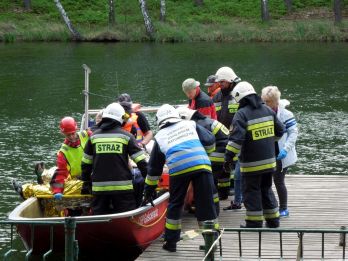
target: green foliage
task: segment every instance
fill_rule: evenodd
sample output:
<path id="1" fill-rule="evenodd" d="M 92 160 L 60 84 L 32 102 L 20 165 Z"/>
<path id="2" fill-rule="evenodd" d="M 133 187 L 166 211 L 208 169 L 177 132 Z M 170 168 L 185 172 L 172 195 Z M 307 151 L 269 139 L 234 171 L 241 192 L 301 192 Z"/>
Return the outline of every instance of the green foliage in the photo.
<path id="1" fill-rule="evenodd" d="M 200 7 L 195 6 L 193 0 L 166 0 L 166 23 L 159 22 L 160 10 L 160 0 L 147 0 L 148 10 L 156 29 L 156 35 L 155 40 L 161 42 L 206 41 L 272 41 L 323 40 L 327 41 L 334 40 L 347 40 L 346 22 L 340 27 L 334 27 L 332 21 L 326 20 L 319 24 L 313 21 L 304 21 L 300 18 L 295 21 L 284 21 L 283 17 L 290 19 L 286 13 L 286 8 L 283 0 L 269 0 L 269 8 L 272 21 L 266 24 L 260 23 L 260 0 L 204 0 L 204 5 Z M 146 35 L 138 1 L 120 0 L 115 0 L 116 25 L 111 28 L 108 25 L 108 0 L 60 0 L 64 8 L 77 30 L 83 34 L 87 40 L 98 41 L 104 40 L 139 41 L 147 41 L 148 39 Z M 0 41 L 32 40 L 49 41 L 61 40 L 65 41 L 70 39 L 70 35 L 63 22 L 53 0 L 32 0 L 32 10 L 28 11 L 23 10 L 23 0 L 0 0 Z M 293 0 L 293 11 L 299 13 L 318 8 L 332 12 L 332 0 Z M 348 7 L 348 0 L 344 0 L 344 4 Z M 11 29 L 7 29 L 9 24 L 15 27 Z"/>

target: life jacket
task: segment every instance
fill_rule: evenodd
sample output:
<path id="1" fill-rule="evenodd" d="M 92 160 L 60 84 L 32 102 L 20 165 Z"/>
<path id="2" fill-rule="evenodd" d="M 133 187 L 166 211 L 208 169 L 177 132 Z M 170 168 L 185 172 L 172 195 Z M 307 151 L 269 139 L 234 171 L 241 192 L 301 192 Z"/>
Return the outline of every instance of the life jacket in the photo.
<path id="1" fill-rule="evenodd" d="M 136 137 L 137 142 L 141 142 L 143 139 L 144 134 L 143 133 L 140 128 L 137 122 L 138 116 L 136 113 L 131 113 L 131 116 L 125 124 L 125 125 L 122 126 L 122 129 L 130 133 L 131 133 L 132 127 L 134 126 L 136 130 Z"/>
<path id="2" fill-rule="evenodd" d="M 156 134 L 155 138 L 163 154 L 166 155 L 166 161 L 169 171 L 169 176 L 174 176 L 184 174 L 190 172 L 206 170 L 211 172 L 211 164 L 206 152 L 199 139 L 199 137 L 196 131 L 196 123 L 193 121 L 181 121 L 177 123 L 169 126 L 162 129 Z"/>
<path id="3" fill-rule="evenodd" d="M 70 174 L 71 178 L 74 178 L 82 174 L 81 165 L 81 163 L 84 151 L 84 149 L 89 137 L 87 131 L 83 130 L 85 131 L 79 132 L 77 133 L 79 137 L 80 141 L 80 146 L 76 147 L 72 147 L 67 145 L 68 144 L 63 143 L 59 151 L 63 153 L 66 159 L 68 164 L 67 168 Z"/>

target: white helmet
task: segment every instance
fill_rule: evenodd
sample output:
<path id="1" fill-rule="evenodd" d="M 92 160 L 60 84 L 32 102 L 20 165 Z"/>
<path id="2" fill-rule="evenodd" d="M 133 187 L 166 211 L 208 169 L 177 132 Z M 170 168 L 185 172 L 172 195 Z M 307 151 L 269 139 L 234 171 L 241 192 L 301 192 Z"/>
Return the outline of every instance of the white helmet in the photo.
<path id="1" fill-rule="evenodd" d="M 232 91 L 232 97 L 239 103 L 241 99 L 242 99 L 246 96 L 253 94 L 257 94 L 256 93 L 252 85 L 249 83 L 245 81 L 244 81 L 237 84 Z"/>
<path id="2" fill-rule="evenodd" d="M 158 110 L 156 114 L 156 119 L 158 127 L 162 128 L 161 127 L 168 122 L 173 122 L 171 123 L 177 122 L 181 120 L 179 114 L 176 109 L 172 106 L 168 104 L 163 104 Z"/>
<path id="3" fill-rule="evenodd" d="M 123 122 L 123 117 L 125 113 L 125 111 L 123 107 L 118 103 L 111 103 L 103 110 L 102 119 L 107 118 L 115 120 L 122 124 Z"/>
<path id="4" fill-rule="evenodd" d="M 196 111 L 197 110 L 193 110 L 189 108 L 181 106 L 176 109 L 181 119 L 190 120 L 191 120 L 191 119 L 193 115 Z"/>
<path id="5" fill-rule="evenodd" d="M 230 67 L 221 67 L 221 68 L 217 70 L 216 75 L 216 82 L 220 82 L 220 81 L 224 80 L 231 83 L 233 82 L 237 82 L 236 83 L 240 81 L 240 79 Z"/>

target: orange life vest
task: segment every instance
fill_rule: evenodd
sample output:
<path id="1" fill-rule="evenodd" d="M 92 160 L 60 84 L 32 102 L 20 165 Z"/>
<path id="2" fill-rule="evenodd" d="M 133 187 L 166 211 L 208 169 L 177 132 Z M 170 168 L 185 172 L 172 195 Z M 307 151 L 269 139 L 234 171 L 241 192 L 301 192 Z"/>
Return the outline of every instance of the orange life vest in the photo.
<path id="1" fill-rule="evenodd" d="M 143 133 L 140 128 L 137 122 L 138 116 L 136 113 L 131 113 L 131 116 L 122 128 L 123 129 L 128 132 L 131 133 L 132 127 L 134 126 L 136 130 L 136 137 L 137 142 L 141 142 L 143 139 Z"/>

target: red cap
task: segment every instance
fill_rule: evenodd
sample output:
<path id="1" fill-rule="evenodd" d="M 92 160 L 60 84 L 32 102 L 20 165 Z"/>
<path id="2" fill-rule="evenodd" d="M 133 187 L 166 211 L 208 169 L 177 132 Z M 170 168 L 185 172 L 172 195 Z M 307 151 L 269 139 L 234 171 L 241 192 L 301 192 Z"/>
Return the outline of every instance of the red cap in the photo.
<path id="1" fill-rule="evenodd" d="M 73 117 L 65 117 L 61 120 L 60 125 L 60 129 L 62 133 L 67 134 L 75 133 L 77 130 L 77 124 Z"/>

